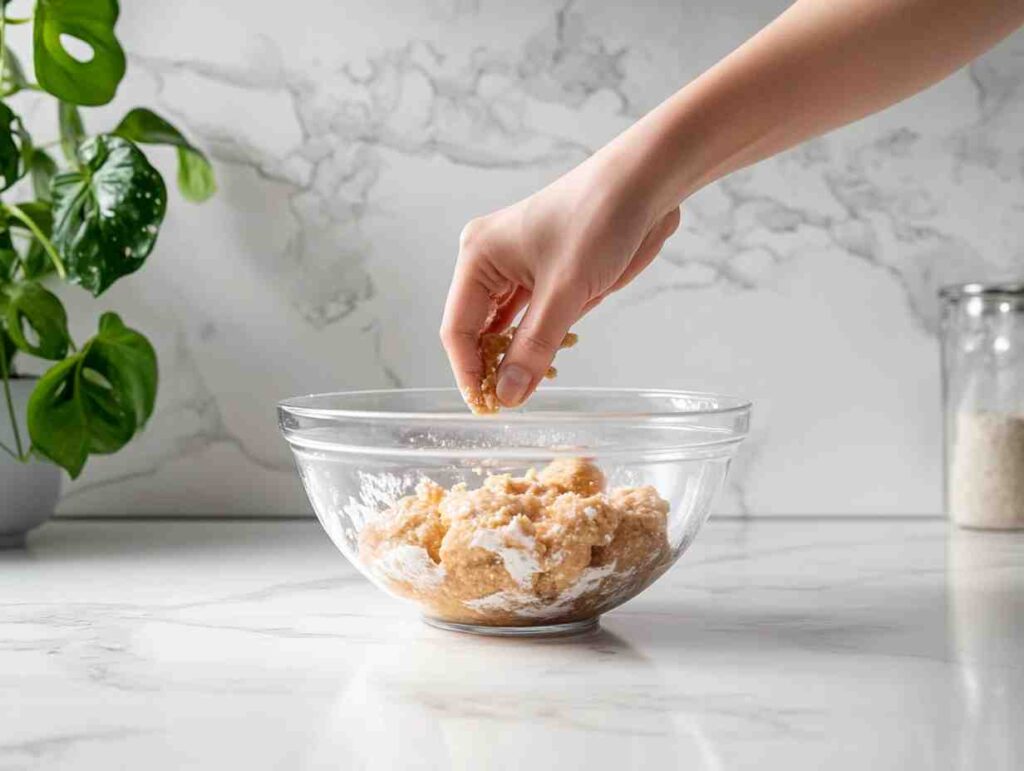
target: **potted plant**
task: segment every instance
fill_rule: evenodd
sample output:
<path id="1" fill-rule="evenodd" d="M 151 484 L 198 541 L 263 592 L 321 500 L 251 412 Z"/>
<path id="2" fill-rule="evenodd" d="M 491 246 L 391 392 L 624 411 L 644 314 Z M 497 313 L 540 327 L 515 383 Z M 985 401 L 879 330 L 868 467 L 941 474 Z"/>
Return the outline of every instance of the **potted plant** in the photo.
<path id="1" fill-rule="evenodd" d="M 158 380 L 157 357 L 149 341 L 112 312 L 103 312 L 93 335 L 78 345 L 71 337 L 63 304 L 46 284 L 58 280 L 79 286 L 98 297 L 116 281 L 138 270 L 152 251 L 165 213 L 167 197 L 164 180 L 139 148 L 140 144 L 170 145 L 177 149 L 179 189 L 186 199 L 200 203 L 216 191 L 211 164 L 174 126 L 148 109 L 134 108 L 107 132 L 88 134 L 79 109 L 110 103 L 127 68 L 124 53 L 113 31 L 119 12 L 117 0 L 38 0 L 29 18 L 7 17 L 8 0 L 3 0 L 0 12 L 0 382 L 0 546 L 22 542 L 25 532 L 50 517 L 59 494 L 59 466 L 75 479 L 91 455 L 116 453 L 143 427 L 154 409 Z M 23 93 L 52 98 L 58 115 L 59 137 L 46 144 L 36 144 L 11 103 L 11 97 Z M 6 34 L 12 25 L 31 24 L 34 83 L 6 44 Z M 48 367 L 38 379 L 19 376 L 19 363 L 25 356 L 44 361 Z"/>

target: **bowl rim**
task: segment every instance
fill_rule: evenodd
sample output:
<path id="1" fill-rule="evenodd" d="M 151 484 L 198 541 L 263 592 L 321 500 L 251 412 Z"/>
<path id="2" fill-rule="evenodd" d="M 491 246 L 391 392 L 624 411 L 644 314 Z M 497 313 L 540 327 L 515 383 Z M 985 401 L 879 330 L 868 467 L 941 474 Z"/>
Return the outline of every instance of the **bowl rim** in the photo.
<path id="1" fill-rule="evenodd" d="M 739 397 L 720 393 L 661 388 L 586 387 L 556 386 L 544 388 L 540 393 L 584 394 L 674 398 L 711 399 L 726 402 L 726 406 L 710 408 L 649 411 L 599 411 L 577 412 L 503 410 L 493 415 L 477 415 L 467 410 L 462 412 L 394 411 L 347 409 L 307 406 L 300 403 L 332 397 L 352 397 L 394 394 L 458 394 L 461 400 L 461 393 L 455 387 L 431 387 L 360 389 L 318 393 L 290 397 L 277 402 L 279 410 L 298 417 L 326 419 L 349 419 L 399 421 L 443 421 L 468 422 L 499 421 L 503 423 L 529 423 L 534 422 L 573 423 L 582 421 L 603 420 L 657 421 L 688 420 L 695 417 L 737 415 L 751 411 L 753 402 Z"/>
<path id="2" fill-rule="evenodd" d="M 995 298 L 1018 297 L 1024 295 L 1024 278 L 1018 280 L 998 282 L 972 282 L 942 285 L 937 292 L 941 298 L 949 300 L 961 299 L 965 297 L 991 297 Z"/>

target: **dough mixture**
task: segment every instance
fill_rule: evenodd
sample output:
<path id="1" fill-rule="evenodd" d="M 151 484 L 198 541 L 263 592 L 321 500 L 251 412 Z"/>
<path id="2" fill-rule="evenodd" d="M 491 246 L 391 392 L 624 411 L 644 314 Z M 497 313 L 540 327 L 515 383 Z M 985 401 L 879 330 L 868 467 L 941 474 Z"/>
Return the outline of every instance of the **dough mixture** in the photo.
<path id="1" fill-rule="evenodd" d="M 665 528 L 669 504 L 650 486 L 607 489 L 603 473 L 591 461 L 576 458 L 555 460 L 539 472 L 531 468 L 525 476 L 493 475 L 472 491 L 462 484 L 446 489 L 428 480 L 421 481 L 414 495 L 406 496 L 366 525 L 360 533 L 360 559 L 366 568 L 398 594 L 418 601 L 430 615 L 447 621 L 494 625 L 523 625 L 564 622 L 592 617 L 646 587 L 670 565 L 670 550 Z"/>
<path id="2" fill-rule="evenodd" d="M 516 328 L 512 327 L 504 332 L 481 335 L 480 352 L 483 368 L 483 374 L 479 388 L 475 393 L 467 388 L 463 398 L 475 414 L 492 414 L 498 412 L 502 406 L 496 396 L 497 378 L 497 370 L 501 360 L 509 347 Z M 571 332 L 566 334 L 559 349 L 572 348 L 578 341 L 578 336 Z M 545 378 L 552 379 L 557 375 L 557 371 L 552 365 L 545 374 Z"/>

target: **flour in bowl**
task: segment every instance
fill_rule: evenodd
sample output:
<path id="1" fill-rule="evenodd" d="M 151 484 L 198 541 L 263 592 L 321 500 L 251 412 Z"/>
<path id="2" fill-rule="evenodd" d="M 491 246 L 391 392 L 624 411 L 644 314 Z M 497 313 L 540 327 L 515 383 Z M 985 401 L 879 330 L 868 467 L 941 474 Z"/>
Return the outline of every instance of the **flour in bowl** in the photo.
<path id="1" fill-rule="evenodd" d="M 492 475 L 476 490 L 460 484 L 448 489 L 426 480 L 418 484 L 415 495 L 406 496 L 368 522 L 360 533 L 360 560 L 369 572 L 399 595 L 418 601 L 430 615 L 451 622 L 494 625 L 530 625 L 541 619 L 551 624 L 589 618 L 645 588 L 669 566 L 671 558 L 666 528 L 669 505 L 651 486 L 607 488 L 603 473 L 586 458 L 557 459 L 538 472 L 533 468 L 522 477 Z"/>

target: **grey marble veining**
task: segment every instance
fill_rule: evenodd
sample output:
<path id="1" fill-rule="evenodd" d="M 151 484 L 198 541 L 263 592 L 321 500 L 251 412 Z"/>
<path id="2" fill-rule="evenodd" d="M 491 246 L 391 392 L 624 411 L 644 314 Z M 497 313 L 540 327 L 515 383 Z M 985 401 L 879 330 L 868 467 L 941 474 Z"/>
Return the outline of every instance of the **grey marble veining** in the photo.
<path id="1" fill-rule="evenodd" d="M 82 480 L 66 486 L 62 513 L 268 513 L 308 511 L 274 422 L 273 403 L 286 395 L 344 388 L 448 384 L 450 375 L 435 335 L 459 231 L 466 220 L 527 194 L 574 164 L 749 36 L 786 6 L 783 0 L 681 2 L 398 0 L 359 4 L 306 0 L 287 6 L 231 0 L 137 1 L 125 6 L 119 31 L 130 53 L 129 74 L 114 105 L 87 115 L 91 128 L 113 123 L 127 106 L 143 102 L 166 112 L 211 153 L 217 164 L 222 193 L 202 208 L 175 199 L 151 265 L 95 303 L 73 292 L 73 322 L 85 331 L 98 310 L 113 306 L 154 337 L 163 361 L 159 413 L 132 451 L 92 462 Z M 758 401 L 755 431 L 720 508 L 735 513 L 935 513 L 941 507 L 935 288 L 946 281 L 1001 278 L 1024 272 L 1024 36 L 1020 35 L 931 90 L 889 111 L 726 179 L 696 195 L 685 207 L 682 228 L 650 271 L 579 325 L 584 343 L 558 364 L 565 384 L 679 387 L 740 393 Z M 666 352 L 638 343 L 654 329 L 675 342 Z M 171 153 L 152 153 L 169 172 Z"/>
<path id="2" fill-rule="evenodd" d="M 549 641 L 503 641 L 440 632 L 418 622 L 412 609 L 380 593 L 347 565 L 314 522 L 170 522 L 54 523 L 39 531 L 27 552 L 0 553 L 4 584 L 0 618 L 0 769 L 145 768 L 572 769 L 666 768 L 1017 769 L 1024 760 L 1024 604 L 1024 536 L 951 530 L 939 522 L 804 518 L 766 521 L 714 520 L 671 572 L 636 600 L 605 616 L 600 633 L 579 638 Z"/>

